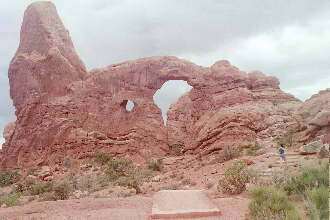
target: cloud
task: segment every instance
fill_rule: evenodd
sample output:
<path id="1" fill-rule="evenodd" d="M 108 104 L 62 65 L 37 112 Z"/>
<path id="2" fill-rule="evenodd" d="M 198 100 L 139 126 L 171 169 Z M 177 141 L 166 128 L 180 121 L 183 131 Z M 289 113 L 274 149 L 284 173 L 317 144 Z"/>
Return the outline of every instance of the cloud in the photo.
<path id="1" fill-rule="evenodd" d="M 1 136 L 0 137 L 0 149 L 2 149 L 2 145 L 5 143 L 5 139 Z"/>
<path id="2" fill-rule="evenodd" d="M 211 65 L 217 60 L 226 59 L 243 71 L 249 71 L 257 69 L 279 78 L 281 82 L 281 88 L 303 100 L 320 90 L 328 87 L 330 69 L 328 59 L 330 55 L 330 35 L 329 31 L 330 19 L 330 1 L 326 0 L 311 1 L 307 0 L 279 0 L 275 1 L 253 0 L 246 1 L 236 0 L 205 0 L 201 1 L 181 0 L 161 0 L 157 1 L 143 0 L 89 0 L 79 1 L 53 0 L 62 19 L 64 24 L 69 31 L 76 49 L 79 55 L 85 63 L 88 69 L 105 66 L 115 63 L 147 56 L 164 55 L 172 55 L 184 58 L 205 66 Z M 12 0 L 0 2 L 0 40 L 1 44 L 0 57 L 0 100 L 2 104 L 0 108 L 0 130 L 10 121 L 15 119 L 14 112 L 9 96 L 9 90 L 7 74 L 8 65 L 18 46 L 20 26 L 25 8 L 34 0 Z M 170 88 L 177 92 L 183 88 L 180 84 Z M 164 104 L 169 102 L 168 96 L 163 96 L 160 101 Z"/>

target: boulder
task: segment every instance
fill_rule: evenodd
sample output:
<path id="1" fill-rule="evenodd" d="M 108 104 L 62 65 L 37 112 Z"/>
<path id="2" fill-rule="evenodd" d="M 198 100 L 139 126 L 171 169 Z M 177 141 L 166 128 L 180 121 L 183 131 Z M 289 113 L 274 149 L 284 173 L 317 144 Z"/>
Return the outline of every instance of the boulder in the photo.
<path id="1" fill-rule="evenodd" d="M 52 175 L 51 170 L 49 166 L 42 166 L 40 171 L 38 173 L 38 178 L 42 180 L 43 180 L 47 177 Z"/>
<path id="2" fill-rule="evenodd" d="M 314 154 L 319 153 L 321 149 L 323 146 L 323 145 L 322 141 L 318 140 L 319 141 L 315 141 L 307 144 L 300 147 L 299 152 L 302 155 Z"/>
<path id="3" fill-rule="evenodd" d="M 32 175 L 28 175 L 25 179 L 27 181 L 33 181 L 33 182 L 37 180 L 37 177 Z"/>

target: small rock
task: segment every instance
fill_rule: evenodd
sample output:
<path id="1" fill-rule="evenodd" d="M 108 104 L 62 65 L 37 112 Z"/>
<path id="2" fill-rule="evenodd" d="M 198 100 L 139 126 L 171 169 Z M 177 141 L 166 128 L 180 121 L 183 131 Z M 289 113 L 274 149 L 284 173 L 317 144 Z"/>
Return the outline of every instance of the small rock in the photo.
<path id="1" fill-rule="evenodd" d="M 93 167 L 92 170 L 93 171 L 95 172 L 99 170 L 99 167 Z"/>
<path id="2" fill-rule="evenodd" d="M 250 166 L 251 165 L 255 164 L 252 160 L 246 159 L 242 159 L 245 161 L 246 165 Z"/>
<path id="3" fill-rule="evenodd" d="M 1 208 L 7 208 L 8 207 L 5 203 L 1 205 Z"/>
<path id="4" fill-rule="evenodd" d="M 55 178 L 52 176 L 48 176 L 43 179 L 45 181 L 51 181 Z"/>
<path id="5" fill-rule="evenodd" d="M 268 168 L 272 168 L 273 166 L 273 164 L 269 164 L 268 167 Z"/>
<path id="6" fill-rule="evenodd" d="M 42 167 L 39 173 L 38 174 L 39 179 L 43 180 L 45 178 L 48 176 L 51 176 L 52 175 L 51 170 L 49 166 L 42 166 Z"/>
<path id="7" fill-rule="evenodd" d="M 161 181 L 161 177 L 158 175 L 152 178 L 152 182 L 160 182 Z"/>
<path id="8" fill-rule="evenodd" d="M 60 169 L 58 165 L 57 164 L 54 168 L 54 171 L 59 171 Z"/>
<path id="9" fill-rule="evenodd" d="M 212 169 L 211 174 L 216 174 L 217 172 L 217 170 L 213 170 Z"/>

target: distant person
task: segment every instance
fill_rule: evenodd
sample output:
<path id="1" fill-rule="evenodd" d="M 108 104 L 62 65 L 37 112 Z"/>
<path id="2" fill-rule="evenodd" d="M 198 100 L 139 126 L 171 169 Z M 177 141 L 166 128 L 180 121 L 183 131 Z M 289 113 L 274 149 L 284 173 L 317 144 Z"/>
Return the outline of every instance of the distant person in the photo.
<path id="1" fill-rule="evenodd" d="M 286 165 L 286 157 L 283 144 L 280 144 L 279 152 L 281 160 L 285 162 Z"/>

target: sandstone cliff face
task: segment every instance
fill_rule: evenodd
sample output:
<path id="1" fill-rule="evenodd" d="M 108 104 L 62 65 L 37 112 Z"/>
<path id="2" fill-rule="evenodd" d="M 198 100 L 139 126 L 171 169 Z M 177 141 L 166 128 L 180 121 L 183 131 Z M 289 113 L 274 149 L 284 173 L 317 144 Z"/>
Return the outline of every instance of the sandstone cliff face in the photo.
<path id="1" fill-rule="evenodd" d="M 299 140 L 304 143 L 308 142 L 312 140 L 318 136 L 322 136 L 323 143 L 330 143 L 330 89 L 328 89 L 321 91 L 317 94 L 313 95 L 310 99 L 306 100 L 304 104 L 295 112 L 296 116 L 294 117 L 298 118 L 299 126 L 301 131 L 298 135 Z"/>
<path id="2" fill-rule="evenodd" d="M 120 155 L 125 154 L 163 156 L 169 153 L 169 148 L 177 142 L 183 143 L 185 153 L 195 153 L 200 152 L 206 154 L 219 149 L 226 145 L 250 145 L 257 140 L 262 141 L 272 140 L 290 128 L 298 128 L 294 113 L 301 106 L 301 102 L 290 95 L 279 90 L 279 81 L 274 77 L 267 76 L 260 72 L 244 73 L 226 61 L 219 61 L 209 68 L 202 67 L 175 57 L 150 57 L 111 65 L 93 70 L 88 73 L 75 51 L 69 35 L 59 18 L 54 5 L 47 2 L 34 3 L 26 10 L 22 27 L 20 45 L 9 67 L 10 91 L 16 110 L 17 121 L 7 126 L 5 133 L 6 142 L 1 153 L 1 169 L 60 164 L 67 154 L 76 159 L 88 158 L 96 149 Z M 153 95 L 167 80 L 184 80 L 194 88 L 173 104 L 168 112 L 167 127 L 164 126 L 160 109 L 153 103 Z M 131 112 L 126 111 L 125 106 L 128 99 L 136 104 Z"/>

